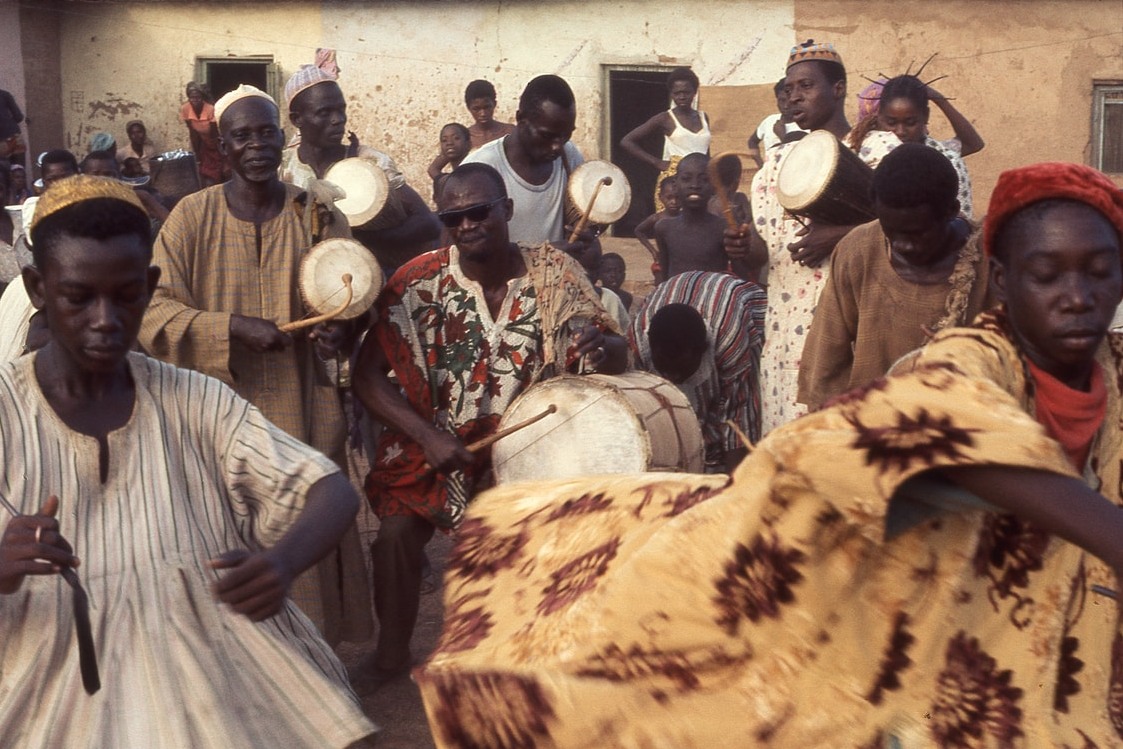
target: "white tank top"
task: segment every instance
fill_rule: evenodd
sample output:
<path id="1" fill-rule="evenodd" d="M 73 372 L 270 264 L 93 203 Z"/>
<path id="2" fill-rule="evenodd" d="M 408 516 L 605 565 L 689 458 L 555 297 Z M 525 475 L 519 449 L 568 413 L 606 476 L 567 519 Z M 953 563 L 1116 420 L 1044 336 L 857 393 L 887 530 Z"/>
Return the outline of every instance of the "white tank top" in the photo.
<path id="1" fill-rule="evenodd" d="M 673 156 L 684 156 L 691 153 L 707 153 L 711 142 L 711 134 L 705 112 L 698 111 L 703 126 L 699 132 L 693 132 L 682 125 L 674 114 L 672 109 L 668 109 L 668 113 L 675 125 L 674 129 L 669 135 L 665 136 L 663 159 L 668 160 Z"/>

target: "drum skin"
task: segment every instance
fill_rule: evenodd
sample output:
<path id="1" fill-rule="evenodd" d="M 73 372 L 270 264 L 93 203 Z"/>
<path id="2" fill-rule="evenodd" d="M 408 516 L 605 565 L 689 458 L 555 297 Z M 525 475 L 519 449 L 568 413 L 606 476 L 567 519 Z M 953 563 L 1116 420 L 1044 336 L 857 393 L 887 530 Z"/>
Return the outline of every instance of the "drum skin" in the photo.
<path id="1" fill-rule="evenodd" d="M 373 230 L 391 228 L 400 224 L 408 217 L 397 191 L 391 188 L 384 171 L 375 161 L 360 157 L 349 157 L 333 164 L 324 175 L 324 180 L 340 187 L 347 195 L 334 203 L 347 219 L 350 226 Z"/>
<path id="2" fill-rule="evenodd" d="M 868 222 L 876 218 L 871 193 L 873 170 L 828 131 L 820 130 L 811 133 L 793 145 L 780 168 L 776 191 L 778 201 L 790 214 L 832 225 L 854 225 Z"/>
<path id="3" fill-rule="evenodd" d="M 347 309 L 338 315 L 336 319 L 345 320 L 357 317 L 365 312 L 372 306 L 383 286 L 384 278 L 380 267 L 369 250 L 355 240 L 344 238 L 331 238 L 318 243 L 307 252 L 301 263 L 299 279 L 301 297 L 312 314 L 319 315 L 328 313 L 338 307 L 345 299 L 342 277 L 344 273 L 352 275 L 352 300 Z"/>
<path id="4" fill-rule="evenodd" d="M 595 475 L 656 471 L 703 472 L 704 448 L 700 425 L 685 395 L 673 383 L 647 372 L 630 372 L 619 375 L 568 375 L 550 379 L 529 388 L 512 403 L 499 424 L 499 430 L 541 413 L 553 403 L 559 411 L 497 442 L 492 448 L 492 461 L 497 483 L 561 479 Z"/>
<path id="5" fill-rule="evenodd" d="M 582 213 L 586 211 L 595 192 L 596 198 L 588 217 L 589 223 L 605 225 L 613 223 L 623 217 L 629 210 L 631 203 L 631 189 L 629 181 L 623 171 L 611 162 L 600 160 L 592 160 L 584 163 L 574 170 L 569 179 L 568 188 L 571 200 Z M 603 185 L 597 193 L 597 184 L 607 177 L 612 183 Z"/>

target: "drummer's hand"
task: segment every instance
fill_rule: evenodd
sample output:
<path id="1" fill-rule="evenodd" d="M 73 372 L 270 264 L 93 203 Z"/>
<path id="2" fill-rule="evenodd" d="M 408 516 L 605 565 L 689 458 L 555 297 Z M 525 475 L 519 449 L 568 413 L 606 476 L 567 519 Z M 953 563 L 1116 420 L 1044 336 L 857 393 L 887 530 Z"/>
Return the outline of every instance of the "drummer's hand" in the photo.
<path id="1" fill-rule="evenodd" d="M 232 315 L 230 319 L 230 337 L 256 353 L 262 353 L 283 350 L 292 344 L 292 340 L 289 335 L 281 331 L 275 323 L 263 319 L 238 315 Z"/>
<path id="2" fill-rule="evenodd" d="M 568 225 L 563 228 L 566 241 L 554 243 L 557 248 L 565 252 L 576 260 L 589 272 L 595 272 L 599 264 L 602 251 L 598 232 L 588 226 L 580 231 L 573 242 L 568 242 L 568 237 L 572 234 L 574 227 Z"/>
<path id="3" fill-rule="evenodd" d="M 818 267 L 829 258 L 838 242 L 854 227 L 850 226 L 818 225 L 813 223 L 800 229 L 796 234 L 802 239 L 787 246 L 791 254 L 793 262 L 810 267 Z"/>
<path id="4" fill-rule="evenodd" d="M 0 594 L 14 593 L 19 589 L 26 575 L 48 575 L 58 573 L 64 566 L 77 567 L 80 561 L 74 556 L 72 546 L 60 535 L 58 521 L 54 518 L 58 508 L 58 497 L 50 496 L 37 514 L 19 516 L 11 519 L 0 538 Z"/>
<path id="5" fill-rule="evenodd" d="M 447 474 L 453 471 L 466 469 L 472 466 L 475 459 L 472 453 L 453 435 L 447 432 L 434 428 L 420 443 L 424 451 L 428 463 L 436 472 Z"/>
<path id="6" fill-rule="evenodd" d="M 752 236 L 752 229 L 746 224 L 742 224 L 736 229 L 732 229 L 727 226 L 724 231 L 723 243 L 725 252 L 729 258 L 738 260 L 747 258 L 750 251 Z"/>
<path id="7" fill-rule="evenodd" d="M 319 357 L 326 360 L 335 358 L 346 344 L 350 327 L 346 322 L 328 321 L 314 325 L 308 337 L 314 342 L 316 351 Z"/>
<path id="8" fill-rule="evenodd" d="M 602 330 L 594 325 L 586 325 L 575 335 L 574 348 L 576 357 L 586 356 L 587 366 L 593 369 L 599 369 L 605 362 L 607 358 L 606 347 L 606 339 Z"/>
<path id="9" fill-rule="evenodd" d="M 261 621 L 279 613 L 292 582 L 293 576 L 278 555 L 270 550 L 254 553 L 244 550 L 231 550 L 208 562 L 212 569 L 229 571 L 212 584 L 212 590 L 215 597 L 252 621 Z"/>

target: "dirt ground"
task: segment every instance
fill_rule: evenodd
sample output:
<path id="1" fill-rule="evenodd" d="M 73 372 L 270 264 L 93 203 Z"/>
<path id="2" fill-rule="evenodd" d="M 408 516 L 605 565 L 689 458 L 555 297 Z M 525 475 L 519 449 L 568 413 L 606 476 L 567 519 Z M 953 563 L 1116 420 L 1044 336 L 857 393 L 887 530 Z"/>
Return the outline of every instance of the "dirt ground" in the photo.
<path id="1" fill-rule="evenodd" d="M 377 741 L 378 749 L 435 749 L 417 687 L 410 679 L 402 678 L 363 698 L 363 707 L 368 716 L 382 728 Z M 448 555 L 453 542 L 451 537 L 438 532 L 427 546 L 427 553 L 433 569 L 433 579 L 437 586 L 435 590 L 422 596 L 419 618 L 412 642 L 413 653 L 418 662 L 423 661 L 433 649 L 439 637 L 443 620 L 442 581 Z M 627 268 L 627 279 L 623 287 L 634 294 L 638 303 L 652 289 L 651 256 L 637 240 L 602 237 L 604 252 L 615 252 L 624 257 Z M 349 669 L 363 657 L 374 650 L 374 639 L 365 644 L 344 644 L 336 651 Z M 378 521 L 365 505 L 359 516 L 359 528 L 365 549 L 375 537 Z M 352 478 L 359 487 L 366 472 L 365 462 L 359 457 L 352 468 Z"/>

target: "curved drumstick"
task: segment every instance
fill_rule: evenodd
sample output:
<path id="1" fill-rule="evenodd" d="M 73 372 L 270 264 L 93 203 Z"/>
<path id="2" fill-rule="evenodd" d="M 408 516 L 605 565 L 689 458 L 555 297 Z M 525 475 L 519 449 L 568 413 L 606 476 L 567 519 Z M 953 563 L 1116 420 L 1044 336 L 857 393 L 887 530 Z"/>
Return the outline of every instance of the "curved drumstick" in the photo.
<path id="1" fill-rule="evenodd" d="M 604 176 L 598 180 L 587 206 L 580 219 L 571 234 L 568 240 L 569 244 L 575 242 L 579 234 L 584 230 L 588 223 L 589 217 L 599 194 L 603 186 L 611 185 L 613 181 L 612 176 Z"/>
<path id="2" fill-rule="evenodd" d="M 344 273 L 341 278 L 345 293 L 345 301 L 338 307 L 328 312 L 313 317 L 290 322 L 278 327 L 283 332 L 290 332 L 315 325 L 332 319 L 345 312 L 351 303 L 353 296 L 352 282 L 354 277 L 349 273 Z"/>
<path id="3" fill-rule="evenodd" d="M 525 428 L 556 412 L 557 408 L 555 404 L 550 404 L 547 409 L 523 421 L 498 431 L 493 434 L 471 443 L 465 447 L 470 453 L 475 453 L 490 446 L 499 440 Z M 426 462 L 422 470 L 430 470 L 431 466 Z"/>
<path id="4" fill-rule="evenodd" d="M 712 187 L 717 195 L 722 208 L 722 212 L 730 229 L 735 231 L 739 228 L 733 215 L 730 199 L 718 172 L 719 163 L 727 157 L 740 158 L 744 157 L 751 158 L 752 154 L 736 151 L 727 151 L 716 155 L 709 162 L 707 169 L 708 176 Z"/>

